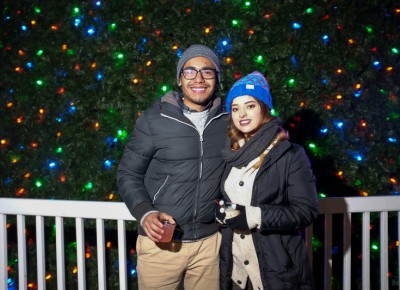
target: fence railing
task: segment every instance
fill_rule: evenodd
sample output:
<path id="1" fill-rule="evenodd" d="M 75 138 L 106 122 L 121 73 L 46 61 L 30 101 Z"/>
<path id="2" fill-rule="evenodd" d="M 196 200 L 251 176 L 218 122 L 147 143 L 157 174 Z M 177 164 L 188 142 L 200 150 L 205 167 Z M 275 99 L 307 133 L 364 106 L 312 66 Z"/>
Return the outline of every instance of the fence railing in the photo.
<path id="1" fill-rule="evenodd" d="M 400 196 L 376 196 L 370 197 L 325 198 L 319 200 L 320 209 L 323 225 L 315 230 L 323 234 L 324 262 L 323 266 L 324 284 L 324 290 L 332 290 L 332 274 L 334 267 L 332 263 L 334 250 L 333 243 L 334 237 L 341 239 L 342 255 L 339 260 L 343 265 L 336 265 L 342 269 L 342 281 L 340 289 L 349 290 L 360 289 L 367 290 L 371 290 L 379 289 L 383 290 L 392 289 L 400 289 L 399 283 L 400 271 L 399 273 L 400 257 L 398 247 L 398 242 L 400 239 Z M 357 256 L 357 260 L 361 260 L 361 281 L 360 285 L 353 285 L 354 279 L 352 273 L 354 258 L 352 258 L 352 248 L 361 249 L 361 256 Z M 317 259 L 312 259 L 313 255 L 313 230 L 317 225 L 315 224 L 306 229 L 306 239 L 308 252 L 312 262 Z M 389 232 L 395 243 L 395 256 L 390 256 L 392 262 L 395 258 L 393 269 L 389 269 L 389 257 L 388 253 L 389 245 Z M 379 257 L 379 264 L 371 270 L 371 249 L 373 247 Z M 379 246 L 371 244 L 371 230 L 378 231 Z M 372 273 L 379 273 L 379 277 L 376 284 L 371 286 Z M 361 230 L 360 246 L 354 243 L 354 236 L 359 234 Z M 389 215 L 396 220 L 395 224 L 391 223 L 390 232 L 389 231 Z M 333 221 L 336 216 L 336 220 L 343 223 L 336 228 Z M 379 224 L 372 227 L 373 220 L 377 220 Z M 314 267 L 314 274 L 316 271 L 316 267 Z M 342 229 L 338 232 L 337 228 Z"/>
<path id="2" fill-rule="evenodd" d="M 340 269 L 340 290 L 354 290 L 355 276 L 357 276 L 359 290 L 382 289 L 399 289 L 399 269 L 400 261 L 398 247 L 400 236 L 400 196 L 380 196 L 373 197 L 324 198 L 319 200 L 321 215 L 318 222 L 306 229 L 305 234 L 307 249 L 313 265 L 315 274 L 319 271 L 323 276 L 323 289 L 332 290 L 333 273 L 337 273 L 336 268 Z M 73 219 L 76 239 L 77 289 L 87 290 L 87 278 L 84 270 L 86 261 L 85 252 L 85 220 L 95 221 L 95 228 L 97 255 L 97 284 L 96 289 L 103 290 L 107 289 L 105 221 L 116 221 L 118 252 L 119 290 L 129 289 L 128 280 L 126 237 L 126 223 L 134 220 L 123 202 L 76 201 L 0 198 L 0 290 L 8 289 L 8 228 L 7 219 L 15 218 L 18 259 L 18 290 L 28 289 L 28 281 L 26 225 L 26 218 L 30 217 L 35 219 L 36 245 L 36 254 L 35 261 L 37 277 L 37 289 L 46 290 L 46 255 L 56 255 L 57 271 L 57 290 L 65 290 L 66 286 L 64 218 Z M 55 235 L 56 253 L 46 252 L 45 219 L 55 218 Z M 376 245 L 371 245 L 371 231 L 378 232 L 379 246 L 374 254 L 379 256 L 379 265 L 371 270 L 371 247 Z M 352 249 L 361 250 L 361 257 L 356 257 L 361 263 L 361 270 L 351 275 L 355 258 Z M 395 257 L 389 255 L 389 236 L 395 243 Z M 378 286 L 371 286 L 371 271 L 380 275 L 376 278 Z M 370 226 L 377 221 L 377 226 Z M 395 225 L 391 225 L 394 217 Z M 394 259 L 394 263 L 388 263 Z"/>

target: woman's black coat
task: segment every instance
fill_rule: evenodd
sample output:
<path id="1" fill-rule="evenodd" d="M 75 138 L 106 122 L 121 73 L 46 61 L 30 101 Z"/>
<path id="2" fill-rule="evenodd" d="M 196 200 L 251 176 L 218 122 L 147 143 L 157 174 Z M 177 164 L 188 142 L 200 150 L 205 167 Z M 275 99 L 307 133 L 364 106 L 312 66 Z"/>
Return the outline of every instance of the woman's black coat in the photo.
<path id="1" fill-rule="evenodd" d="M 303 148 L 288 141 L 283 141 L 266 155 L 264 162 L 257 174 L 253 187 L 251 205 L 261 207 L 262 224 L 259 229 L 252 229 L 252 237 L 257 254 L 264 288 L 268 290 L 277 290 L 314 289 L 314 284 L 305 246 L 300 231 L 311 224 L 319 214 L 317 196 L 315 185 L 315 178 L 309 161 Z M 221 281 L 221 290 L 231 289 L 232 285 L 231 280 L 233 260 L 232 255 L 232 247 L 233 231 L 228 227 L 221 230 L 223 236 L 220 255 Z M 231 169 L 228 165 L 223 176 L 221 188 L 225 199 L 229 200 L 224 188 L 224 183 Z"/>

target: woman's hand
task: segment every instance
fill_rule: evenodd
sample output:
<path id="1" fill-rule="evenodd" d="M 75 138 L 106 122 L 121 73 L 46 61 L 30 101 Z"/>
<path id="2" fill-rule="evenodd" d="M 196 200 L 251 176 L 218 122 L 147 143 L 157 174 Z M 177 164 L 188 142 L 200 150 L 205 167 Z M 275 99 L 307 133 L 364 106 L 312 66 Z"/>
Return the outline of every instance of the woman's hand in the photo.
<path id="1" fill-rule="evenodd" d="M 226 225 L 231 228 L 233 229 L 244 230 L 249 230 L 249 226 L 248 226 L 246 214 L 246 207 L 238 204 L 236 204 L 236 210 L 240 210 L 240 214 L 235 217 L 231 218 L 226 218 L 225 221 Z"/>

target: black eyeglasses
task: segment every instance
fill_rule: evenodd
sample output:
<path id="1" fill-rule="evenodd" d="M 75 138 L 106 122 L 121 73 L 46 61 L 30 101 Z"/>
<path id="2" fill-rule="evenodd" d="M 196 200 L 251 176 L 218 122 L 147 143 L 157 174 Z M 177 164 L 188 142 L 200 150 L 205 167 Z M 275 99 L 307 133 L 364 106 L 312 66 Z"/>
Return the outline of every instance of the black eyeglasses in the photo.
<path id="1" fill-rule="evenodd" d="M 201 74 L 202 78 L 207 80 L 216 78 L 217 73 L 216 69 L 211 69 L 209 68 L 197 70 L 193 68 L 187 68 L 181 70 L 181 73 L 186 80 L 192 80 L 196 78 L 199 71 Z"/>

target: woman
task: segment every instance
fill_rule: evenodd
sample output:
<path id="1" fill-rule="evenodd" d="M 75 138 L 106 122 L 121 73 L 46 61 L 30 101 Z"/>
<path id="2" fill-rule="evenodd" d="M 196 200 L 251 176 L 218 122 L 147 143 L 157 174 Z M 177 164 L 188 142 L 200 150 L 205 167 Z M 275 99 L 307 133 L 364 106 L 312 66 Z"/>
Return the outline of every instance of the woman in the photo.
<path id="1" fill-rule="evenodd" d="M 223 156 L 227 164 L 221 186 L 225 201 L 234 203 L 240 214 L 232 218 L 222 217 L 226 226 L 221 229 L 223 237 L 220 256 L 221 289 L 258 289 L 277 290 L 314 289 L 314 283 L 304 243 L 300 233 L 301 229 L 311 224 L 318 215 L 317 195 L 315 185 L 315 178 L 303 147 L 289 142 L 286 132 L 281 128 L 279 118 L 271 116 L 272 101 L 267 81 L 261 73 L 255 72 L 237 81 L 229 92 L 226 103 L 227 110 L 230 115 L 229 147 L 223 150 Z"/>

